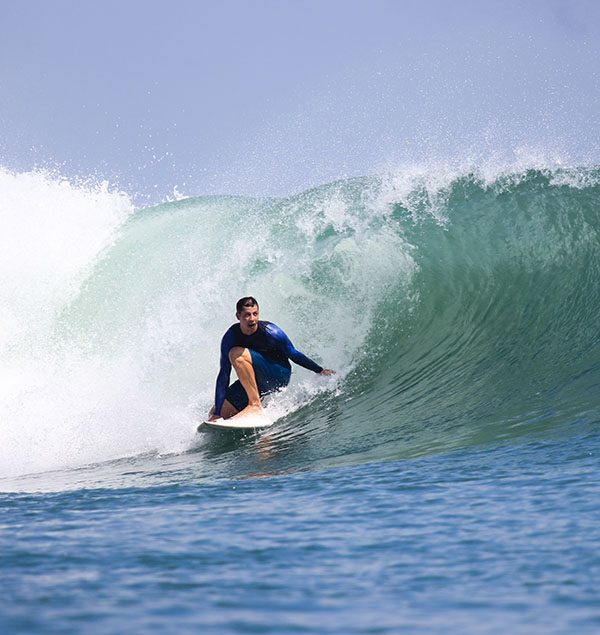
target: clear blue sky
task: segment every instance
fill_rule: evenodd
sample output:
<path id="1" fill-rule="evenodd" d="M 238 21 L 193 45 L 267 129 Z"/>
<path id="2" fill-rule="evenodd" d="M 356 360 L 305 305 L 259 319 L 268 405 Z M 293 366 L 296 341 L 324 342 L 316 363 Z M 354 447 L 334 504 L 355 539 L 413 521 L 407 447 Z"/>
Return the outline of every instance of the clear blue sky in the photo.
<path id="1" fill-rule="evenodd" d="M 223 193 L 282 194 L 345 176 L 376 172 L 408 160 L 457 159 L 470 153 L 497 156 L 527 149 L 565 156 L 577 161 L 598 161 L 600 122 L 600 4 L 593 0 L 364 1 L 346 0 L 169 0 L 21 0 L 0 0 L 0 165 L 16 170 L 56 163 L 66 175 L 103 176 L 134 192 L 162 197 L 176 185 L 187 194 Z"/>

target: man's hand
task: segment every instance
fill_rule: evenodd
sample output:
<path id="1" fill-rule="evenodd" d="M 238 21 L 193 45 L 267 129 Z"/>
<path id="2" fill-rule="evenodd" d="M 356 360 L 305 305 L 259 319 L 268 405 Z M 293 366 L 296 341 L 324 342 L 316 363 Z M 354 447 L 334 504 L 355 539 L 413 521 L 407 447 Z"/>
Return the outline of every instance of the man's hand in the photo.
<path id="1" fill-rule="evenodd" d="M 318 374 L 321 375 L 331 375 L 335 374 L 336 371 L 329 369 L 324 369 Z"/>

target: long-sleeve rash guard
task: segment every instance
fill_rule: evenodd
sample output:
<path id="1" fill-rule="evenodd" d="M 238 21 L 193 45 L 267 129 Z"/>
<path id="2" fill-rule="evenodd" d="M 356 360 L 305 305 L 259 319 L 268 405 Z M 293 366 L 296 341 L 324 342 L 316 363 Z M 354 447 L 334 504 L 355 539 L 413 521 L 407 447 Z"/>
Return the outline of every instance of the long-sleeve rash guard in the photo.
<path id="1" fill-rule="evenodd" d="M 214 414 L 219 417 L 229 383 L 231 368 L 231 363 L 229 359 L 229 352 L 235 345 L 251 349 L 258 352 L 265 357 L 290 369 L 289 359 L 298 364 L 318 374 L 324 369 L 302 353 L 296 350 L 287 335 L 276 324 L 259 320 L 257 330 L 251 335 L 243 335 L 239 322 L 232 325 L 224 335 L 221 342 L 220 363 L 220 370 L 216 382 Z"/>

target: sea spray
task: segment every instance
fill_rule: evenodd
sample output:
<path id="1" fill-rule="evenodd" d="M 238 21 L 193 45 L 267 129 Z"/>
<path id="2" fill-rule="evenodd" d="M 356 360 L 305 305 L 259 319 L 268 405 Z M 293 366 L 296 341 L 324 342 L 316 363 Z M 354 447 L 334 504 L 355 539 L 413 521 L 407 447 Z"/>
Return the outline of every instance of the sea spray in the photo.
<path id="1" fill-rule="evenodd" d="M 0 291 L 0 350 L 6 352 L 18 345 L 39 344 L 39 340 L 51 325 L 55 312 L 61 310 L 78 289 L 100 252 L 109 245 L 120 225 L 132 211 L 130 200 L 124 193 L 110 190 L 107 183 L 78 187 L 65 179 L 43 172 L 15 174 L 0 169 L 0 213 L 2 220 L 2 232 L 0 236 L 0 273 L 2 280 Z"/>

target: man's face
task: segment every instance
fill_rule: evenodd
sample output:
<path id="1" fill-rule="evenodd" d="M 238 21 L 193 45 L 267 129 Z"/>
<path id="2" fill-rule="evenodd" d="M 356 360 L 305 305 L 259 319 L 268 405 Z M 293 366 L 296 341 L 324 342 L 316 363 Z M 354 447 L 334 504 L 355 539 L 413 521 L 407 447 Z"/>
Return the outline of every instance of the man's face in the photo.
<path id="1" fill-rule="evenodd" d="M 242 333 L 249 335 L 255 332 L 257 329 L 259 317 L 259 310 L 257 305 L 255 305 L 250 307 L 246 306 L 242 309 L 241 313 L 236 313 L 236 317 L 240 322 Z"/>

